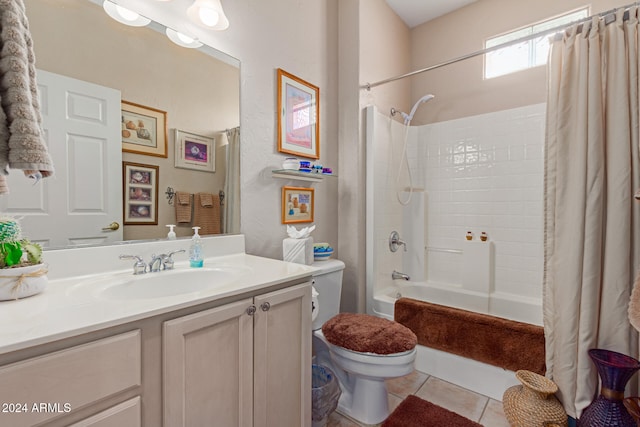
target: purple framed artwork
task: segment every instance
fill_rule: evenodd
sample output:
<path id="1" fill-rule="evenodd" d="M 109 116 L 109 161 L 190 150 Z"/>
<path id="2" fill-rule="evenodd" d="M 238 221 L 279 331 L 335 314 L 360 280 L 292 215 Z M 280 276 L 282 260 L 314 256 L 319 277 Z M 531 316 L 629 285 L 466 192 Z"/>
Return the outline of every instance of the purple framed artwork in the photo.
<path id="1" fill-rule="evenodd" d="M 175 129 L 175 167 L 202 171 L 207 172 L 215 172 L 215 139 L 212 137 L 208 137 L 187 132 Z"/>

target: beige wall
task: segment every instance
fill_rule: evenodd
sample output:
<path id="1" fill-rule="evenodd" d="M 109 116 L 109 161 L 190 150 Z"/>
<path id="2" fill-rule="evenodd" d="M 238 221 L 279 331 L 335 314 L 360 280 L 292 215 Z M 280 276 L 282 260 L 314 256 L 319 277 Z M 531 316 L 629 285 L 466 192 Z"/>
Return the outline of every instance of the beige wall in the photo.
<path id="1" fill-rule="evenodd" d="M 239 69 L 194 50 L 182 48 L 173 44 L 162 34 L 147 28 L 133 28 L 122 25 L 109 18 L 99 6 L 89 2 L 74 0 L 25 0 L 33 36 L 38 68 L 120 90 L 124 100 L 152 107 L 167 112 L 168 141 L 168 158 L 127 153 L 123 153 L 123 161 L 159 166 L 158 225 L 124 226 L 124 239 L 144 239 L 165 237 L 167 232 L 166 224 L 175 223 L 175 208 L 168 204 L 164 192 L 169 185 L 178 191 L 218 193 L 224 183 L 225 166 L 222 158 L 216 158 L 216 173 L 210 173 L 174 168 L 174 128 L 215 138 L 217 144 L 226 143 L 225 129 L 239 126 Z M 179 226 L 175 232 L 180 236 L 192 235 L 192 230 L 187 226 Z"/>
<path id="2" fill-rule="evenodd" d="M 598 13 L 623 5 L 613 0 L 595 0 L 589 3 L 579 0 L 554 1 L 550 0 L 531 1 L 495 0 L 480 0 L 468 6 L 414 28 L 411 33 L 411 69 L 416 70 L 437 64 L 483 49 L 486 39 L 586 6 L 591 6 L 591 13 Z M 483 79 L 484 55 L 469 59 L 412 77 L 411 88 L 412 103 L 428 92 L 437 96 L 427 107 L 420 108 L 415 116 L 414 124 L 422 124 L 447 120 L 545 102 L 546 98 L 546 68 L 542 66 L 487 80 Z"/>
<path id="3" fill-rule="evenodd" d="M 276 69 L 281 68 L 319 87 L 320 91 L 320 161 L 340 173 L 338 166 L 338 105 L 337 100 L 338 0 L 309 1 L 289 0 L 267 1 L 263 0 L 221 1 L 230 23 L 229 28 L 223 32 L 207 31 L 190 26 L 181 15 L 167 11 L 171 8 L 185 10 L 192 2 L 188 0 L 174 0 L 168 3 L 143 0 L 119 0 L 120 4 L 142 12 L 163 24 L 173 26 L 177 29 L 188 28 L 203 41 L 241 61 L 241 188 L 241 215 L 242 231 L 246 237 L 247 253 L 278 259 L 282 259 L 282 239 L 286 237 L 286 226 L 281 223 L 281 188 L 285 185 L 306 186 L 304 182 L 272 178 L 271 170 L 280 167 L 286 155 L 278 153 L 276 139 Z M 314 185 L 316 201 L 314 240 L 338 245 L 338 179 L 330 178 Z"/>

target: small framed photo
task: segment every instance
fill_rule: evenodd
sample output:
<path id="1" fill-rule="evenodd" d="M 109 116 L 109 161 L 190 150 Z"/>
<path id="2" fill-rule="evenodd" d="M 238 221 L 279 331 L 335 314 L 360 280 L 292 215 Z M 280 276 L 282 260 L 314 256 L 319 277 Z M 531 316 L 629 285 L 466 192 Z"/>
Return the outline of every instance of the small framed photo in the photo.
<path id="1" fill-rule="evenodd" d="M 175 132 L 175 167 L 202 171 L 207 172 L 215 172 L 215 139 L 212 137 L 207 137 L 186 132 L 176 129 Z"/>
<path id="2" fill-rule="evenodd" d="M 281 69 L 277 69 L 278 117 L 277 123 L 278 131 L 278 151 L 280 152 L 313 159 L 320 159 L 319 132 L 320 125 L 319 118 L 319 88 Z"/>
<path id="3" fill-rule="evenodd" d="M 158 221 L 158 176 L 159 166 L 123 162 L 123 189 L 124 225 L 157 225 Z"/>
<path id="4" fill-rule="evenodd" d="M 121 121 L 122 151 L 133 153 L 168 158 L 167 145 L 167 113 L 163 111 L 149 107 L 125 101 L 121 101 Z"/>
<path id="5" fill-rule="evenodd" d="M 313 222 L 314 218 L 314 188 L 308 188 L 283 186 L 282 189 L 282 224 L 300 223 Z"/>

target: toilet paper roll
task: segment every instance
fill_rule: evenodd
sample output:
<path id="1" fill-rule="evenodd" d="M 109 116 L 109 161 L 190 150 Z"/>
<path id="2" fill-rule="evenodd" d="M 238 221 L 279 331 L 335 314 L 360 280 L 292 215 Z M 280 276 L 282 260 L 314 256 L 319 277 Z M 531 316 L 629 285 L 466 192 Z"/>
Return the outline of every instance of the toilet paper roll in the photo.
<path id="1" fill-rule="evenodd" d="M 313 249 L 313 237 L 308 237 L 303 239 L 299 239 L 287 238 L 283 240 L 283 260 L 285 261 L 308 265 L 310 265 L 314 262 Z"/>

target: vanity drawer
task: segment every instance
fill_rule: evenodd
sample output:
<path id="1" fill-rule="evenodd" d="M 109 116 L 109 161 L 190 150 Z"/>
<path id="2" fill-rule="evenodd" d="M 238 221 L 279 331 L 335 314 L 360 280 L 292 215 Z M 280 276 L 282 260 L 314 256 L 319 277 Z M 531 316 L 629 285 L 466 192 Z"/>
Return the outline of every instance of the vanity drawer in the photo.
<path id="1" fill-rule="evenodd" d="M 72 424 L 68 427 L 141 427 L 141 402 L 139 396 L 114 406 L 91 417 L 77 423 Z"/>
<path id="2" fill-rule="evenodd" d="M 128 332 L 12 364 L 0 368 L 0 425 L 29 426 L 59 417 L 125 390 L 141 385 L 141 330 Z"/>

